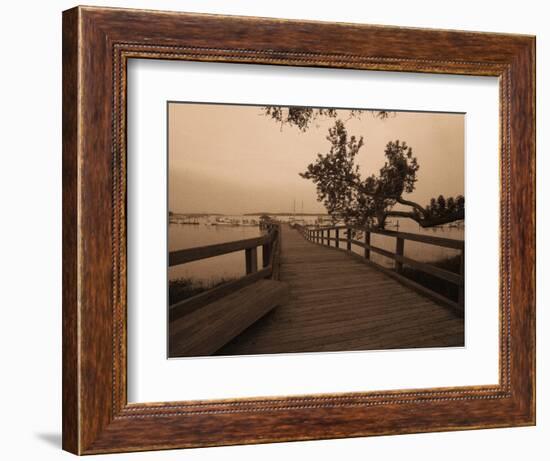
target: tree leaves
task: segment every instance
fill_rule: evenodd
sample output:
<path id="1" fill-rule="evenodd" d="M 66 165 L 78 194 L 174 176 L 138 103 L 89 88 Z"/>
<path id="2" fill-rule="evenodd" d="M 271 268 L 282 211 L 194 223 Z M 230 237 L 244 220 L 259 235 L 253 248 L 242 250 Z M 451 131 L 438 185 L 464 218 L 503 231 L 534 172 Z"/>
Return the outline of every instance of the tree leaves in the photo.
<path id="1" fill-rule="evenodd" d="M 299 173 L 301 177 L 312 181 L 316 186 L 318 198 L 324 205 L 334 221 L 343 221 L 349 225 L 362 226 L 373 226 L 384 228 L 387 218 L 391 216 L 405 217 L 415 220 L 424 228 L 464 218 L 464 196 L 444 198 L 441 194 L 437 199 L 433 198 L 426 207 L 405 199 L 403 195 L 414 191 L 417 180 L 417 173 L 420 167 L 411 147 L 398 140 L 388 142 L 385 149 L 386 160 L 378 175 L 372 175 L 363 180 L 355 160 L 357 155 L 364 144 L 363 137 L 358 139 L 354 136 L 349 136 L 343 122 L 337 118 L 327 137 L 331 147 L 328 153 L 317 155 L 316 161 L 308 165 L 305 172 Z M 398 203 L 409 208 L 409 211 L 396 211 L 392 208 Z"/>
<path id="2" fill-rule="evenodd" d="M 308 130 L 312 123 L 320 117 L 331 118 L 338 118 L 338 110 L 334 108 L 317 108 L 297 106 L 283 107 L 285 106 L 265 106 L 263 109 L 265 115 L 271 118 L 282 125 L 281 126 L 285 125 L 297 127 L 300 131 L 304 132 Z M 360 117 L 363 113 L 369 113 L 378 118 L 383 119 L 387 119 L 393 112 L 380 110 L 358 109 L 348 109 L 344 111 L 348 113 L 350 118 Z"/>

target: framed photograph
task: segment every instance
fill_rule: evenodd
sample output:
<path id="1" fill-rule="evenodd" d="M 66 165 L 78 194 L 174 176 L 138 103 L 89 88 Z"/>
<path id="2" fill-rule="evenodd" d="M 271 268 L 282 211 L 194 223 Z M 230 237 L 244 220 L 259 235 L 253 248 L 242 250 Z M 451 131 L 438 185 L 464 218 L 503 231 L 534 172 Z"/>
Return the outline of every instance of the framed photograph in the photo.
<path id="1" fill-rule="evenodd" d="M 464 229 L 465 225 L 464 168 L 464 113 L 410 112 L 388 110 L 268 106 L 178 102 L 168 102 L 168 204 L 169 292 L 168 343 L 169 357 L 225 356 L 309 352 L 333 352 L 464 346 Z M 379 174 L 362 178 L 362 170 L 372 170 L 379 163 Z M 419 155 L 411 146 L 421 146 Z"/>
<path id="2" fill-rule="evenodd" d="M 63 12 L 63 447 L 70 452 L 85 454 L 533 425 L 535 417 L 535 38 L 528 36 L 88 7 L 79 7 Z"/>

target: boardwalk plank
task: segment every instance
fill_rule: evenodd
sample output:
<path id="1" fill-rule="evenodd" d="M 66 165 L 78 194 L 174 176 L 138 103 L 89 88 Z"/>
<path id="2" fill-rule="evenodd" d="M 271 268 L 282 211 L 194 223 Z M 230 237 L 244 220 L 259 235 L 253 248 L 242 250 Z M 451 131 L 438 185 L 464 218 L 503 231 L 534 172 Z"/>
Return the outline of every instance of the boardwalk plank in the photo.
<path id="1" fill-rule="evenodd" d="M 288 284 L 290 291 L 289 300 L 255 323 L 219 350 L 216 355 L 358 350 L 376 350 L 402 348 L 464 346 L 464 320 L 447 308 L 432 301 L 345 252 L 307 242 L 298 232 L 282 224 L 282 238 L 280 280 Z"/>
<path id="2" fill-rule="evenodd" d="M 282 282 L 270 280 L 261 280 L 254 283 L 175 320 L 170 325 L 169 357 L 195 356 L 210 355 L 234 338 L 256 321 L 280 304 L 284 304 L 288 296 L 288 287 Z"/>

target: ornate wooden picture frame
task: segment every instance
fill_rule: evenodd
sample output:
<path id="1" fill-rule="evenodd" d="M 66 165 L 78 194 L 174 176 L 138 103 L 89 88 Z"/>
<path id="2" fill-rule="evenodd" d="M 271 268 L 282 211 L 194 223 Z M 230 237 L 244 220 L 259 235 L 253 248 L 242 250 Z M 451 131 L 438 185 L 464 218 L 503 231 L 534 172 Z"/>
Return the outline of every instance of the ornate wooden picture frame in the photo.
<path id="1" fill-rule="evenodd" d="M 531 425 L 535 424 L 535 38 L 528 36 L 329 23 L 86 7 L 79 7 L 63 12 L 63 449 L 78 454 L 85 454 L 346 437 Z M 499 385 L 236 399 L 166 402 L 146 404 L 127 403 L 126 283 L 126 146 L 127 62 L 131 58 L 240 63 L 394 71 L 499 77 L 500 95 L 500 280 Z"/>

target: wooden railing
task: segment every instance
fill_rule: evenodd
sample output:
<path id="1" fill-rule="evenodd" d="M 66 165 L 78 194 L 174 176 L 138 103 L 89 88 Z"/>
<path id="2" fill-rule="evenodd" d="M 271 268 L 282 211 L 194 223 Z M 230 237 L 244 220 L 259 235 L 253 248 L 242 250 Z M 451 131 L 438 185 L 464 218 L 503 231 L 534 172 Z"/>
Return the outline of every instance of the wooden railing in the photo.
<path id="1" fill-rule="evenodd" d="M 247 239 L 173 251 L 169 253 L 169 267 L 174 266 L 236 252 L 244 251 L 246 275 L 236 280 L 221 285 L 170 306 L 169 313 L 170 321 L 174 320 L 230 293 L 264 278 L 279 279 L 280 227 L 276 221 L 267 220 L 260 223 L 260 229 L 266 231 L 265 235 Z M 258 270 L 258 262 L 257 249 L 262 246 L 262 268 Z"/>
<path id="2" fill-rule="evenodd" d="M 328 246 L 333 242 L 335 247 L 352 253 L 352 244 L 363 248 L 363 258 L 389 275 L 442 303 L 450 306 L 462 312 L 464 311 L 464 241 L 417 234 L 375 229 L 364 229 L 342 225 L 321 227 L 304 226 L 295 223 L 294 228 L 298 230 L 305 239 L 317 244 Z M 404 255 L 405 244 L 406 240 L 458 250 L 460 257 L 460 272 L 456 273 L 443 269 L 432 264 L 415 260 Z M 403 264 L 453 284 L 458 287 L 458 303 L 408 278 L 403 275 Z M 395 251 L 389 251 L 371 244 L 371 233 L 395 238 Z M 371 252 L 384 256 L 394 261 L 394 271 L 388 269 L 371 260 Z M 362 241 L 353 238 L 357 231 L 362 233 Z"/>

